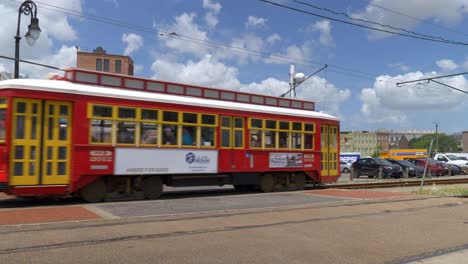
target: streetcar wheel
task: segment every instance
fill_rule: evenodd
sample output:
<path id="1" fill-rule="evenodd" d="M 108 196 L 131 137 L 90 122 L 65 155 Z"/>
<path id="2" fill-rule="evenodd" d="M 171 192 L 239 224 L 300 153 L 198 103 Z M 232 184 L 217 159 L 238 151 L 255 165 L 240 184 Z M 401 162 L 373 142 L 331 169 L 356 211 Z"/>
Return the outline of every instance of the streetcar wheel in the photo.
<path id="1" fill-rule="evenodd" d="M 275 180 L 272 174 L 263 174 L 261 177 L 259 187 L 262 192 L 272 192 L 274 188 L 275 184 Z"/>
<path id="2" fill-rule="evenodd" d="M 306 182 L 306 178 L 304 174 L 302 173 L 296 173 L 298 174 L 294 174 L 294 179 L 295 185 L 297 190 L 304 190 L 305 188 Z"/>
<path id="3" fill-rule="evenodd" d="M 155 199 L 159 198 L 161 194 L 163 189 L 163 185 L 162 180 L 159 176 L 153 176 L 151 177 L 147 177 L 143 179 L 143 189 L 144 197 L 147 199 Z"/>
<path id="4" fill-rule="evenodd" d="M 105 181 L 101 178 L 84 187 L 80 190 L 80 197 L 87 202 L 91 203 L 95 203 L 100 202 L 104 200 L 106 196 L 106 186 Z"/>

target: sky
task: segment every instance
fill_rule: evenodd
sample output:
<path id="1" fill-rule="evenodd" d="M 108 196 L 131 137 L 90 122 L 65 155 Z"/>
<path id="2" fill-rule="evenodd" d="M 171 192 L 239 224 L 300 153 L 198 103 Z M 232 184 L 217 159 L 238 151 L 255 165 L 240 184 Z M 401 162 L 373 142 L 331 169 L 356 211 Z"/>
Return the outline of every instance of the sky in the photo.
<path id="1" fill-rule="evenodd" d="M 109 54 L 129 55 L 135 63 L 135 76 L 252 93 L 278 96 L 289 90 L 289 68 L 294 63 L 296 73 L 301 72 L 308 76 L 320 71 L 296 87 L 296 99 L 315 101 L 316 110 L 336 116 L 341 120 L 341 130 L 434 130 L 437 122 L 439 132 L 454 133 L 468 130 L 468 75 L 459 75 L 435 80 L 466 92 L 464 93 L 435 82 L 415 82 L 403 85 L 397 83 L 460 73 L 468 72 L 468 0 L 295 0 L 179 0 L 137 1 L 121 0 L 40 0 L 35 2 L 42 32 L 35 45 L 29 47 L 24 38 L 20 42 L 20 58 L 61 68 L 76 67 L 76 49 L 89 52 L 101 45 Z M 0 56 L 14 57 L 14 37 L 16 33 L 19 7 L 23 1 L 11 0 L 0 0 L 0 13 L 3 18 L 0 27 Z M 21 63 L 19 72 L 31 78 L 46 78 L 51 73 L 63 73 L 47 68 Z M 0 71 L 13 72 L 13 61 L 0 58 Z M 20 32 L 23 37 L 26 32 L 30 17 L 22 14 Z"/>

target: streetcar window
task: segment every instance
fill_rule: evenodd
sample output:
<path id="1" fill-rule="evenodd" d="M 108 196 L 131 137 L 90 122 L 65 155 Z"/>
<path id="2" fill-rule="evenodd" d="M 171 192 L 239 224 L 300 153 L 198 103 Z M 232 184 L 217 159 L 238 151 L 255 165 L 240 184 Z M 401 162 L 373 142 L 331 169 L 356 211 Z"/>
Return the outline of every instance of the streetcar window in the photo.
<path id="1" fill-rule="evenodd" d="M 288 122 L 281 121 L 280 120 L 279 125 L 280 130 L 290 130 L 290 123 Z"/>
<path id="2" fill-rule="evenodd" d="M 136 115 L 136 110 L 135 108 L 119 107 L 118 108 L 118 118 L 129 119 L 135 119 Z"/>
<path id="3" fill-rule="evenodd" d="M 183 113 L 183 123 L 197 124 L 198 122 L 198 115 L 194 113 Z"/>
<path id="4" fill-rule="evenodd" d="M 314 134 L 308 133 L 304 133 L 304 149 L 314 149 Z"/>
<path id="5" fill-rule="evenodd" d="M 289 132 L 279 132 L 279 148 L 289 148 Z"/>
<path id="6" fill-rule="evenodd" d="M 102 120 L 92 119 L 91 121 L 90 119 L 91 127 L 91 142 L 96 143 L 111 143 L 111 141 L 112 121 L 108 120 Z"/>
<path id="7" fill-rule="evenodd" d="M 202 114 L 202 120 L 201 118 L 202 124 L 209 125 L 216 125 L 216 117 L 217 116 L 213 115 Z"/>
<path id="8" fill-rule="evenodd" d="M 250 96 L 248 95 L 241 94 L 237 94 L 237 101 L 242 102 L 249 102 L 250 100 Z"/>
<path id="9" fill-rule="evenodd" d="M 179 120 L 179 114 L 178 112 L 168 111 L 163 111 L 163 121 L 166 122 L 178 122 Z"/>
<path id="10" fill-rule="evenodd" d="M 177 126 L 167 125 L 169 126 L 164 126 L 163 132 L 162 143 L 164 145 L 177 145 Z"/>
<path id="11" fill-rule="evenodd" d="M 219 98 L 219 91 L 205 89 L 204 92 L 205 97 L 212 98 Z"/>
<path id="12" fill-rule="evenodd" d="M 101 76 L 101 82 L 103 85 L 116 86 L 121 86 L 121 78 L 108 76 Z"/>
<path id="13" fill-rule="evenodd" d="M 250 130 L 250 140 L 251 138 L 250 146 L 253 148 L 261 148 L 262 146 L 262 142 L 261 131 L 257 130 Z"/>
<path id="14" fill-rule="evenodd" d="M 309 132 L 313 132 L 315 131 L 315 127 L 314 124 L 312 124 L 306 123 L 304 126 L 304 130 Z"/>
<path id="15" fill-rule="evenodd" d="M 213 127 L 202 127 L 201 130 L 201 140 L 202 146 L 207 147 L 214 147 L 215 145 L 215 128 Z"/>
<path id="16" fill-rule="evenodd" d="M 136 123 L 134 122 L 118 122 L 117 129 L 117 143 L 120 144 L 134 144 L 135 142 L 135 137 Z"/>
<path id="17" fill-rule="evenodd" d="M 232 118 L 230 117 L 221 117 L 221 127 L 222 125 L 221 134 L 221 147 L 228 148 L 232 147 L 231 146 L 231 134 Z"/>
<path id="18" fill-rule="evenodd" d="M 111 118 L 112 116 L 112 106 L 111 106 L 93 105 L 92 116 L 95 117 L 106 117 Z"/>
<path id="19" fill-rule="evenodd" d="M 157 144 L 158 132 L 158 124 L 154 123 L 141 123 L 141 128 L 140 132 L 141 132 L 140 136 L 141 140 L 141 144 L 146 144 L 155 145 Z"/>
<path id="20" fill-rule="evenodd" d="M 265 147 L 268 148 L 276 148 L 276 131 L 270 130 L 266 130 L 265 133 L 265 138 L 264 136 L 265 142 Z"/>
<path id="21" fill-rule="evenodd" d="M 151 82 L 147 82 L 147 89 L 152 91 L 163 92 L 164 92 L 165 87 L 163 83 Z"/>
<path id="22" fill-rule="evenodd" d="M 187 95 L 196 96 L 200 97 L 202 94 L 202 90 L 199 88 L 191 87 L 187 87 L 186 89 L 186 93 Z"/>
<path id="23" fill-rule="evenodd" d="M 143 81 L 130 79 L 125 78 L 124 80 L 125 84 L 125 87 L 136 89 L 143 89 L 144 87 L 144 83 Z"/>
<path id="24" fill-rule="evenodd" d="M 187 146 L 192 146 L 196 145 L 196 127 L 194 126 L 183 126 L 182 129 L 182 145 Z"/>
<path id="25" fill-rule="evenodd" d="M 173 85 L 168 85 L 167 90 L 169 93 L 182 94 L 184 93 L 184 88 L 183 86 Z"/>
<path id="26" fill-rule="evenodd" d="M 237 148 L 243 148 L 244 146 L 244 119 L 242 118 L 234 118 L 234 147 Z"/>
<path id="27" fill-rule="evenodd" d="M 270 129 L 275 129 L 277 128 L 277 124 L 276 120 L 266 120 L 265 123 L 265 128 Z"/>
<path id="28" fill-rule="evenodd" d="M 259 119 L 251 119 L 250 122 L 250 127 L 253 128 L 263 128 L 263 120 Z"/>
<path id="29" fill-rule="evenodd" d="M 292 130 L 297 131 L 302 131 L 302 123 L 294 122 L 292 124 Z"/>
<path id="30" fill-rule="evenodd" d="M 157 110 L 143 109 L 141 111 L 141 119 L 144 120 L 158 120 L 158 112 Z"/>

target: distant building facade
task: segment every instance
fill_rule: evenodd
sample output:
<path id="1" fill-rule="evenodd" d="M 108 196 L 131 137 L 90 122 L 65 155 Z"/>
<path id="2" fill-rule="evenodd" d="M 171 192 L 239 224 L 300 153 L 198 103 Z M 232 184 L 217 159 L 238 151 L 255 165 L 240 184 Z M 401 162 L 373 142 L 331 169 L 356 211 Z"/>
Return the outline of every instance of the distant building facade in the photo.
<path id="1" fill-rule="evenodd" d="M 128 56 L 117 55 L 107 54 L 106 50 L 101 47 L 97 47 L 92 53 L 77 50 L 77 68 L 106 72 L 122 74 L 133 76 L 134 74 L 134 64 L 132 59 Z"/>
<path id="2" fill-rule="evenodd" d="M 468 152 L 468 131 L 463 131 L 462 134 L 462 149 L 464 153 Z"/>
<path id="3" fill-rule="evenodd" d="M 360 152 L 362 156 L 371 156 L 376 151 L 388 151 L 391 149 L 409 149 L 409 140 L 423 136 L 423 135 L 434 134 L 436 131 L 426 130 L 417 130 L 399 131 L 379 129 L 375 131 L 340 131 L 340 152 Z M 467 132 L 467 141 L 468 139 L 468 130 Z"/>
<path id="4" fill-rule="evenodd" d="M 341 131 L 340 134 L 340 152 L 360 152 L 362 156 L 370 156 L 376 151 L 377 145 L 377 135 L 375 132 L 363 131 Z"/>

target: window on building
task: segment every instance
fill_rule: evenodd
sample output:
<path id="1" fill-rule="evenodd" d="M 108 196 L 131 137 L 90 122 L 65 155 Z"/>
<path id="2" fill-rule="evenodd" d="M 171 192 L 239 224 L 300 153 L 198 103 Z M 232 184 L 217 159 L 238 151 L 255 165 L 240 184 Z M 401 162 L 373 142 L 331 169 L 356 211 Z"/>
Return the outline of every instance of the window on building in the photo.
<path id="1" fill-rule="evenodd" d="M 102 71 L 102 59 L 98 58 L 97 60 L 96 58 L 96 70 L 98 71 Z"/>
<path id="2" fill-rule="evenodd" d="M 115 72 L 117 73 L 121 73 L 121 60 L 116 60 L 115 63 Z"/>
<path id="3" fill-rule="evenodd" d="M 109 66 L 109 59 L 104 59 L 104 72 L 109 72 L 110 67 Z"/>

